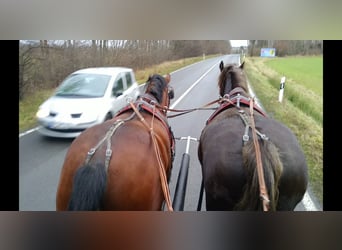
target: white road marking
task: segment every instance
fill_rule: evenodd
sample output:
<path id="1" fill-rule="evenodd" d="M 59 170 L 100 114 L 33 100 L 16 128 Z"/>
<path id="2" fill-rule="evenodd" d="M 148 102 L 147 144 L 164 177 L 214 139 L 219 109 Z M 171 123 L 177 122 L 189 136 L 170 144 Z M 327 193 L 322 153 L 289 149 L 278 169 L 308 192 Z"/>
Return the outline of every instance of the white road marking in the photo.
<path id="1" fill-rule="evenodd" d="M 216 63 L 197 80 L 178 98 L 170 107 L 172 109 L 188 94 L 191 90 L 193 88 L 210 72 L 216 65 L 217 67 L 217 63 Z"/>
<path id="2" fill-rule="evenodd" d="M 307 191 L 304 195 L 302 202 L 305 210 L 308 211 L 320 211 L 315 205 L 308 192 Z"/>
<path id="3" fill-rule="evenodd" d="M 39 126 L 37 127 L 32 129 L 19 134 L 19 138 L 25 135 L 35 131 L 39 129 L 40 127 Z"/>

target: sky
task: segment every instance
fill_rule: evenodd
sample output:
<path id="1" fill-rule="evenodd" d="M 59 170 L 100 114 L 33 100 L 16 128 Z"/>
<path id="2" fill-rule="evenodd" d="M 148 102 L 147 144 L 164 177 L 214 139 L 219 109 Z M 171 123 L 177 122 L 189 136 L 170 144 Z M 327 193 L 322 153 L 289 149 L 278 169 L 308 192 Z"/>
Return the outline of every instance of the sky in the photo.
<path id="1" fill-rule="evenodd" d="M 231 46 L 234 47 L 246 46 L 248 45 L 247 42 L 249 40 L 230 40 Z"/>

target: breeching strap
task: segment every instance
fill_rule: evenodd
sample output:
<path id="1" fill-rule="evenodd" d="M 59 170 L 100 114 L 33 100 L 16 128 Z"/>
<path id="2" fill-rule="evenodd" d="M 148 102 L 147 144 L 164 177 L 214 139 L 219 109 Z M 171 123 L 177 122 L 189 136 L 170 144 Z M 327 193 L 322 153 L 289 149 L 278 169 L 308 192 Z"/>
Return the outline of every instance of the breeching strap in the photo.
<path id="1" fill-rule="evenodd" d="M 151 126 L 149 126 L 144 118 L 132 102 L 130 102 L 130 105 L 141 121 L 144 125 L 149 131 L 150 132 L 153 143 L 154 149 L 159 166 L 159 173 L 161 181 L 162 190 L 164 194 L 165 200 L 169 211 L 173 211 L 169 189 L 167 179 L 163 162 L 162 162 L 158 146 L 153 128 L 153 123 L 155 110 L 153 112 L 152 122 Z M 155 109 L 155 105 L 154 108 Z"/>
<path id="2" fill-rule="evenodd" d="M 123 120 L 118 120 L 114 122 L 106 134 L 97 145 L 93 148 L 91 148 L 87 155 L 85 162 L 85 164 L 89 164 L 88 163 L 95 152 L 106 139 L 107 141 L 106 157 L 105 164 L 105 168 L 107 172 L 109 166 L 109 162 L 112 154 L 111 145 L 111 138 L 113 134 L 114 134 L 118 127 L 122 125 L 125 121 Z"/>
<path id="3" fill-rule="evenodd" d="M 92 148 L 88 151 L 87 156 L 85 162 L 87 165 L 95 153 L 98 148 L 102 145 L 106 139 L 107 141 L 107 147 L 105 155 L 106 155 L 105 164 L 105 168 L 107 172 L 112 153 L 111 146 L 111 138 L 118 128 L 125 122 L 132 119 L 134 117 L 135 113 L 132 113 L 132 115 L 125 119 L 119 119 L 114 122 L 109 129 L 105 135 L 96 146 Z"/>
<path id="4" fill-rule="evenodd" d="M 253 114 L 253 109 L 254 99 L 252 98 L 251 97 L 250 102 L 250 103 L 251 125 L 253 138 L 253 140 L 256 152 L 256 157 L 257 167 L 258 177 L 260 192 L 260 196 L 263 202 L 263 210 L 268 212 L 269 208 L 269 199 L 267 189 L 265 184 L 264 175 L 261 157 L 260 149 L 256 132 L 255 124 Z"/>

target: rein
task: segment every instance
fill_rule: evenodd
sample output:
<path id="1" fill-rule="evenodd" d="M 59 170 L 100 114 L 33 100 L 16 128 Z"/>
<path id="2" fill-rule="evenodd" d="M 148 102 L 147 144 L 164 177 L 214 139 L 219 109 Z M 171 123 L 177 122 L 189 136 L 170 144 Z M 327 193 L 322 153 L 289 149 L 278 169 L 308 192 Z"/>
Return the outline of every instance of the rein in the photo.
<path id="1" fill-rule="evenodd" d="M 239 114 L 241 118 L 244 122 L 246 127 L 245 128 L 245 132 L 243 136 L 243 140 L 245 144 L 249 140 L 248 131 L 249 127 L 251 127 L 254 146 L 255 147 L 258 178 L 260 194 L 260 196 L 263 202 L 263 211 L 268 211 L 270 202 L 266 186 L 265 184 L 263 168 L 261 157 L 260 146 L 257 137 L 258 134 L 263 140 L 268 140 L 268 137 L 257 130 L 255 126 L 254 115 L 254 109 L 255 109 L 264 116 L 267 116 L 263 112 L 254 105 L 254 98 L 247 98 L 240 95 L 237 90 L 232 90 L 229 94 L 224 96 L 222 99 L 223 102 L 227 102 L 232 105 L 239 109 Z M 249 105 L 250 111 L 250 120 L 247 116 L 244 111 L 240 109 L 240 103 L 244 103 Z M 208 122 L 212 120 L 218 113 L 217 111 L 208 121 Z M 238 94 L 231 99 L 230 96 L 237 93 Z"/>
<path id="2" fill-rule="evenodd" d="M 160 174 L 162 188 L 167 206 L 169 211 L 173 211 L 171 200 L 170 191 L 168 185 L 167 179 L 164 166 L 163 165 L 160 154 L 158 145 L 156 140 L 155 135 L 153 128 L 155 112 L 153 112 L 151 126 L 149 126 L 144 118 L 139 111 L 132 102 L 129 103 L 134 112 L 138 116 L 140 120 L 149 131 L 150 132 L 154 147 L 154 149 L 159 166 L 159 176 Z M 154 106 L 155 110 L 156 106 Z"/>
<path id="3" fill-rule="evenodd" d="M 171 109 L 167 108 L 166 110 L 172 112 L 183 112 L 179 114 L 169 115 L 166 117 L 171 118 L 185 114 L 198 110 L 215 110 L 218 108 L 206 108 L 206 107 L 216 103 L 219 103 L 220 99 L 220 98 L 203 105 L 202 107 L 189 109 Z"/>
<path id="4" fill-rule="evenodd" d="M 170 112 L 180 112 L 180 114 L 168 115 L 167 114 L 167 118 L 171 118 L 185 114 L 198 110 L 215 110 L 218 108 L 205 108 L 215 103 L 219 103 L 220 99 L 220 98 L 203 105 L 202 107 L 189 109 L 171 109 L 165 106 L 162 106 L 157 103 L 157 102 L 149 100 L 149 103 L 154 106 L 160 110 L 165 113 L 169 111 Z M 145 98 L 141 98 L 144 99 L 146 102 Z"/>
<path id="5" fill-rule="evenodd" d="M 263 210 L 268 211 L 270 202 L 265 182 L 263 169 L 261 157 L 260 146 L 257 137 L 258 134 L 263 140 L 268 140 L 267 136 L 261 133 L 256 129 L 254 119 L 254 115 L 253 113 L 254 109 L 266 117 L 266 114 L 260 109 L 254 105 L 254 98 L 248 98 L 244 96 L 239 93 L 242 89 L 238 87 L 234 89 L 229 93 L 225 95 L 221 98 L 211 103 L 211 104 L 217 102 L 221 104 L 221 107 L 215 111 L 207 121 L 207 124 L 213 120 L 220 112 L 228 108 L 228 106 L 234 106 L 239 110 L 239 114 L 245 125 L 245 132 L 243 136 L 243 140 L 245 144 L 249 140 L 248 131 L 249 127 L 251 127 L 254 146 L 255 147 L 258 178 L 260 194 L 260 196 L 263 202 Z M 250 109 L 250 119 L 240 107 L 241 103 L 248 105 Z"/>
<path id="6" fill-rule="evenodd" d="M 159 166 L 159 176 L 160 174 L 162 188 L 167 206 L 169 211 L 173 211 L 171 203 L 171 198 L 164 166 L 161 158 L 159 149 L 153 128 L 154 121 L 157 105 L 153 105 L 153 110 L 151 111 L 152 115 L 152 119 L 151 126 L 148 125 L 146 121 L 132 101 L 130 99 L 129 103 L 134 112 L 126 119 L 119 119 L 114 122 L 109 129 L 106 134 L 95 147 L 91 148 L 88 152 L 85 162 L 87 164 L 95 153 L 98 148 L 107 140 L 107 146 L 105 156 L 106 154 L 105 164 L 105 168 L 107 171 L 112 153 L 111 146 L 111 138 L 117 129 L 123 124 L 127 121 L 132 119 L 136 114 L 140 120 L 150 132 L 153 143 L 154 149 Z M 128 109 L 125 109 L 118 113 L 120 114 L 124 112 Z M 164 123 L 161 119 L 160 121 Z"/>
<path id="7" fill-rule="evenodd" d="M 253 114 L 253 110 L 254 99 L 250 99 L 250 112 L 251 120 L 250 118 L 251 123 L 251 127 L 252 129 L 254 146 L 256 151 L 256 155 L 257 169 L 259 185 L 260 192 L 260 196 L 263 202 L 263 208 L 264 212 L 269 210 L 269 205 L 270 201 L 268 195 L 267 189 L 265 184 L 264 175 L 261 157 L 260 146 L 257 137 L 254 119 Z"/>

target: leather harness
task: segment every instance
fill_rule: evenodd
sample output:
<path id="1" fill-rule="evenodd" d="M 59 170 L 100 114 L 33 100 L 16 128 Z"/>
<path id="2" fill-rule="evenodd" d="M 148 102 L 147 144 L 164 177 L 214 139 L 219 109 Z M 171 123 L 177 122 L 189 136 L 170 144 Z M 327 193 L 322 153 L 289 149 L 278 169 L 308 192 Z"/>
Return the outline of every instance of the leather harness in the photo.
<path id="1" fill-rule="evenodd" d="M 156 104 L 158 103 L 157 101 L 152 95 L 148 94 L 144 94 L 139 97 L 137 101 L 132 104 L 139 110 L 143 110 L 153 115 L 159 120 L 160 120 L 163 125 L 168 133 L 169 138 L 171 147 L 171 151 L 172 161 L 174 160 L 175 152 L 175 139 L 172 131 L 171 128 L 168 123 L 166 115 L 167 107 L 165 107 L 165 110 L 159 108 L 155 108 Z M 128 104 L 127 106 L 118 112 L 115 116 L 116 117 L 126 112 L 130 111 L 134 111 L 132 107 Z"/>
<path id="2" fill-rule="evenodd" d="M 260 198 L 262 199 L 263 207 L 264 212 L 269 210 L 269 202 L 270 202 L 265 183 L 261 157 L 260 147 L 257 139 L 257 135 L 259 135 L 261 139 L 266 140 L 270 139 L 266 135 L 261 133 L 256 129 L 254 120 L 253 115 L 253 110 L 255 110 L 265 117 L 268 116 L 258 106 L 254 105 L 254 101 L 251 97 L 246 97 L 240 94 L 245 91 L 241 87 L 237 87 L 228 94 L 222 97 L 220 101 L 221 105 L 210 117 L 207 121 L 207 125 L 220 113 L 225 110 L 231 107 L 235 107 L 239 108 L 238 113 L 243 121 L 245 126 L 245 131 L 242 138 L 245 145 L 249 139 L 248 131 L 251 127 L 253 136 L 252 135 L 254 145 L 256 152 L 256 161 L 258 177 L 259 184 Z M 241 103 L 250 109 L 250 116 L 247 115 L 244 110 L 240 109 Z"/>
<path id="3" fill-rule="evenodd" d="M 245 91 L 242 88 L 238 87 L 233 89 L 230 93 L 223 96 L 221 100 L 220 99 L 221 104 L 217 110 L 210 116 L 206 123 L 207 124 L 208 124 L 219 114 L 223 111 L 229 108 L 234 107 L 240 108 L 241 103 L 247 107 L 251 106 L 250 105 L 250 98 L 242 95 L 240 93 Z M 267 117 L 266 113 L 259 107 L 257 105 L 253 105 L 253 109 L 255 110 L 265 117 Z"/>

